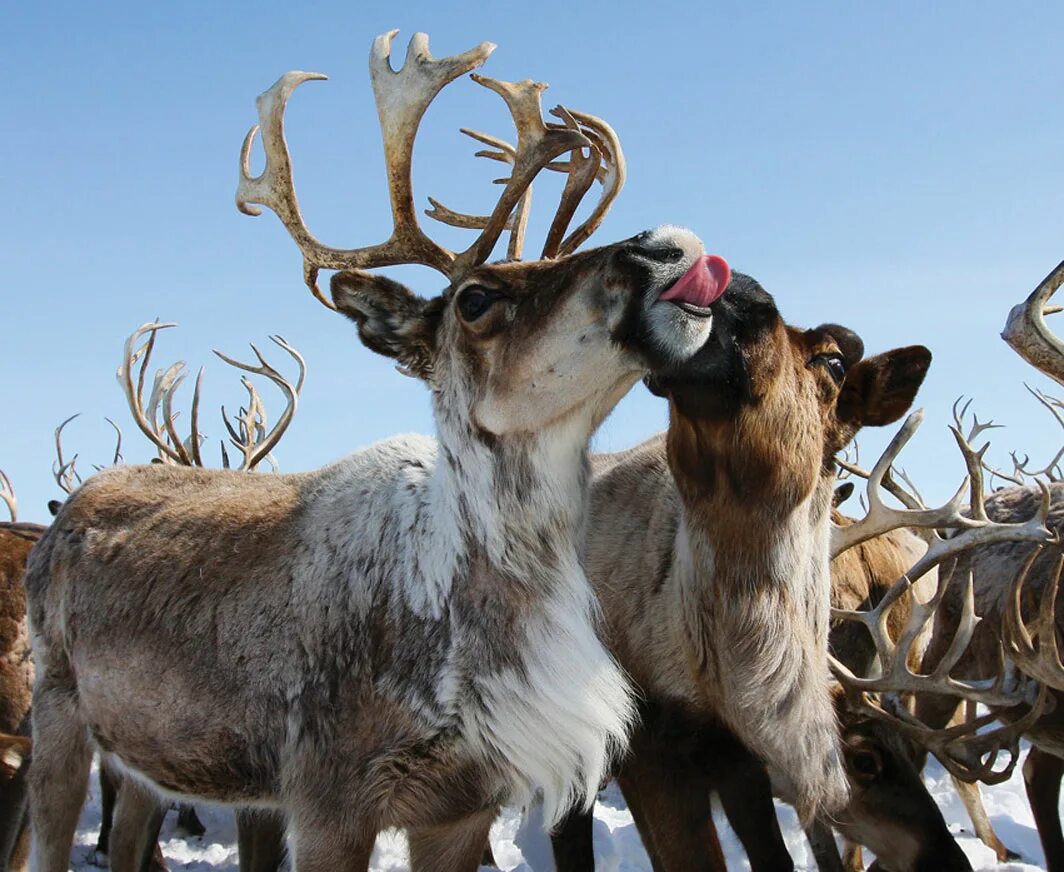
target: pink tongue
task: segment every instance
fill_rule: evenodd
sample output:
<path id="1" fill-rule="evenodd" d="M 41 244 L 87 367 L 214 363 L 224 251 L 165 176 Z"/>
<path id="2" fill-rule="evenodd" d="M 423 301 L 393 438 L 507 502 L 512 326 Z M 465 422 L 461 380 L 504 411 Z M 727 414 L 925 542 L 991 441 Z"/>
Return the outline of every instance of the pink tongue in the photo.
<path id="1" fill-rule="evenodd" d="M 659 301 L 675 300 L 703 308 L 708 307 L 723 294 L 730 280 L 730 267 L 722 257 L 715 255 L 704 255 L 695 261 L 687 272 L 671 287 L 659 296 Z"/>

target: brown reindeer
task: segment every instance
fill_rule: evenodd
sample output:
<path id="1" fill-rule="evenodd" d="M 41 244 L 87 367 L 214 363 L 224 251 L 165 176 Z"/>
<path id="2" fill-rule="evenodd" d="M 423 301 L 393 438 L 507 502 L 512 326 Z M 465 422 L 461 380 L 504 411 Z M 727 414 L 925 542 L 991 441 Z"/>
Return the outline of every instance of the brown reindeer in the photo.
<path id="1" fill-rule="evenodd" d="M 40 872 L 65 870 L 93 745 L 157 790 L 284 811 L 299 872 L 366 868 L 377 831 L 407 826 L 416 869 L 474 869 L 497 806 L 544 794 L 550 820 L 592 795 L 629 726 L 629 685 L 596 636 L 596 609 L 578 553 L 588 482 L 586 447 L 593 429 L 652 364 L 676 364 L 702 345 L 715 320 L 709 307 L 726 283 L 726 266 L 687 231 L 668 227 L 593 251 L 572 253 L 599 223 L 624 176 L 619 147 L 608 126 L 590 116 L 559 109 L 560 124 L 547 126 L 539 113 L 540 85 L 477 79 L 504 97 L 520 130 L 510 178 L 476 242 L 457 255 L 431 241 L 415 223 L 409 168 L 418 120 L 440 88 L 485 60 L 490 44 L 442 61 L 431 58 L 424 35 L 414 37 L 401 72 L 390 69 L 390 33 L 373 43 L 371 72 L 384 135 L 395 229 L 387 243 L 349 251 L 327 248 L 309 234 L 298 211 L 282 127 L 283 103 L 306 74 L 288 74 L 259 99 L 268 167 L 258 179 L 248 173 L 248 137 L 239 202 L 268 205 L 300 244 L 312 288 L 319 268 L 344 268 L 332 281 L 333 305 L 356 322 L 363 341 L 430 386 L 439 439 L 389 439 L 322 470 L 298 475 L 259 476 L 167 466 L 110 469 L 92 478 L 67 502 L 29 561 L 27 587 L 39 675 L 34 692 L 34 854 Z M 518 255 L 528 188 L 537 172 L 565 154 L 566 189 L 540 261 L 484 264 L 505 228 Z M 364 268 L 405 262 L 431 265 L 448 278 L 444 295 L 427 301 Z M 585 224 L 564 235 L 580 197 L 600 175 L 604 196 Z M 811 794 L 835 800 L 838 768 L 829 760 Z M 118 803 L 115 834 L 139 804 L 131 791 L 129 809 Z"/>
<path id="2" fill-rule="evenodd" d="M 849 804 L 834 820 L 848 836 L 859 840 L 877 852 L 882 868 L 900 870 L 915 868 L 969 870 L 968 863 L 918 773 L 911 743 L 889 725 L 849 708 L 845 694 L 835 695 L 850 791 Z M 668 753 L 674 770 L 698 769 L 703 779 L 695 794 L 716 792 L 755 872 L 793 869 L 771 800 L 771 785 L 762 764 L 723 724 L 664 717 L 660 707 L 647 706 L 644 728 L 635 740 L 657 744 Z M 884 533 L 836 556 L 831 564 L 833 608 L 855 609 L 872 607 L 926 549 L 925 542 L 907 530 Z M 594 869 L 591 816 L 571 815 L 553 838 L 556 865 L 560 872 L 586 872 Z M 715 870 L 726 870 L 712 819 L 697 820 L 701 799 L 684 820 L 671 822 L 665 838 L 690 857 L 702 852 Z M 866 634 L 849 622 L 836 622 L 831 631 L 831 652 L 857 674 L 867 673 L 877 653 Z M 808 831 L 820 870 L 843 869 L 829 825 L 819 820 Z M 891 614 L 891 633 L 897 638 L 909 613 L 898 607 Z M 861 869 L 858 842 L 850 842 L 845 868 Z M 921 593 L 928 597 L 933 581 L 921 585 Z M 659 857 L 652 857 L 655 869 L 667 869 Z M 852 522 L 833 512 L 836 525 Z M 919 863 L 913 863 L 913 844 L 918 846 Z"/>
<path id="3" fill-rule="evenodd" d="M 585 560 L 603 609 L 611 649 L 632 676 L 646 701 L 630 752 L 619 771 L 619 782 L 658 869 L 722 869 L 707 804 L 711 788 L 743 799 L 760 780 L 771 814 L 771 796 L 761 764 L 752 755 L 740 774 L 719 762 L 745 747 L 768 763 L 806 821 L 819 811 L 837 812 L 846 802 L 846 780 L 832 785 L 833 798 L 822 795 L 824 768 L 838 766 L 838 733 L 828 671 L 829 545 L 833 457 L 864 424 L 890 424 L 908 409 L 931 360 L 924 347 L 900 349 L 862 361 L 862 342 L 850 331 L 832 324 L 805 331 L 785 326 L 771 297 L 751 278 L 737 275 L 715 306 L 714 333 L 707 345 L 686 364 L 652 378 L 651 388 L 669 398 L 670 431 L 626 453 L 597 457 Z M 730 734 L 723 756 L 713 751 Z"/>
<path id="4" fill-rule="evenodd" d="M 0 868 L 18 870 L 25 869 L 28 852 L 28 840 L 26 830 L 26 772 L 30 755 L 29 741 L 32 670 L 29 634 L 25 623 L 26 601 L 22 578 L 27 556 L 46 528 L 41 525 L 17 522 L 17 501 L 9 478 L 0 470 L 0 498 L 8 506 L 11 523 L 0 523 L 0 735 L 0 758 L 3 762 L 0 772 Z"/>
<path id="5" fill-rule="evenodd" d="M 29 733 L 33 670 L 26 619 L 26 604 L 22 576 L 30 547 L 47 529 L 39 524 L 0 524 L 0 731 Z M 184 363 L 177 363 L 156 373 L 149 400 L 144 399 L 145 379 L 158 332 L 174 325 L 156 322 L 142 326 L 128 338 L 119 374 L 133 417 L 155 448 L 158 462 L 203 464 L 198 448 L 203 438 L 197 428 L 202 369 L 191 406 L 189 438 L 179 440 L 175 427 L 174 396 L 184 378 Z M 246 365 L 220 354 L 224 361 L 242 370 L 266 376 L 290 399 L 275 428 L 268 428 L 265 405 L 254 384 L 246 377 L 242 380 L 249 398 L 230 423 L 223 407 L 222 414 L 233 446 L 241 453 L 241 468 L 252 469 L 265 460 L 275 464 L 270 453 L 291 421 L 304 376 L 304 363 L 298 352 L 278 337 L 273 340 L 297 360 L 301 375 L 294 385 L 269 366 L 256 350 L 260 366 Z M 21 869 L 28 851 L 28 834 L 16 836 L 17 820 L 25 817 L 25 779 L 30 760 L 28 737 L 9 745 L 21 762 L 0 785 L 0 858 L 10 853 L 12 839 L 21 839 L 11 861 L 11 869 Z M 113 810 L 118 794 L 120 779 L 103 759 L 99 770 L 103 812 L 97 851 L 108 855 Z M 63 432 L 76 415 L 64 420 L 55 431 L 56 460 L 52 473 L 60 488 L 69 496 L 83 482 L 77 467 L 78 456 L 64 457 Z M 156 838 L 166 806 L 161 804 L 147 828 L 138 868 L 143 872 L 164 872 L 167 868 Z M 193 836 L 205 832 L 191 804 L 180 804 L 177 828 Z M 0 471 L 0 498 L 7 504 L 14 523 L 18 505 L 8 479 Z M 122 432 L 112 420 L 106 419 L 116 431 L 117 438 L 111 466 L 122 463 Z M 54 516 L 63 503 L 51 501 L 48 506 Z M 173 450 L 174 444 L 189 453 L 187 460 Z M 228 458 L 223 446 L 223 463 L 228 467 Z M 192 455 L 191 444 L 198 446 Z"/>

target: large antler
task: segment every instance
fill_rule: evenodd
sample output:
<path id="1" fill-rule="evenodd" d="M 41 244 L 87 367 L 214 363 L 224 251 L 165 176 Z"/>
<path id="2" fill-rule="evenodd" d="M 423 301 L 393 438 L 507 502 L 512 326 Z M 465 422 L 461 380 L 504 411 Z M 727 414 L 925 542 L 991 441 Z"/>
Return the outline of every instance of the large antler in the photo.
<path id="1" fill-rule="evenodd" d="M 1037 692 L 1020 656 L 1006 662 L 1005 652 L 1021 651 L 1018 646 L 999 642 L 999 667 L 993 679 L 957 680 L 950 674 L 965 656 L 980 618 L 975 614 L 974 591 L 970 571 L 964 579 L 958 624 L 944 657 L 927 673 L 911 669 L 913 646 L 922 638 L 948 590 L 959 555 L 974 548 L 1009 541 L 1029 542 L 1035 547 L 1055 541 L 1047 525 L 1050 506 L 1049 489 L 1041 482 L 1041 499 L 1038 514 L 1026 522 L 1006 523 L 991 520 L 986 513 L 983 479 L 986 445 L 975 449 L 971 442 L 994 425 L 976 420 L 969 428 L 963 422 L 968 406 L 955 403 L 951 431 L 967 467 L 967 477 L 953 497 L 941 507 L 929 510 L 903 473 L 898 476 L 910 486 L 903 486 L 893 474 L 893 464 L 922 421 L 922 412 L 910 416 L 869 473 L 846 461 L 839 461 L 845 469 L 868 480 L 866 517 L 850 526 L 834 529 L 832 556 L 852 545 L 904 525 L 922 533 L 929 549 L 891 589 L 876 607 L 867 611 L 833 610 L 833 618 L 861 622 L 871 635 L 877 651 L 880 675 L 859 678 L 834 658 L 831 664 L 855 708 L 893 722 L 900 731 L 931 749 L 951 773 L 964 780 L 981 780 L 994 783 L 1008 777 L 1015 765 L 1019 736 L 1041 715 L 1046 701 L 1044 684 Z M 906 693 L 940 693 L 1003 709 L 1027 703 L 1032 708 L 1018 721 L 985 730 L 996 718 L 993 714 L 946 730 L 932 730 L 891 700 Z M 939 568 L 937 592 L 926 602 L 920 602 L 912 593 L 914 583 L 935 567 Z M 888 631 L 888 614 L 905 597 L 911 613 L 897 640 Z M 883 489 L 895 497 L 903 508 L 888 507 L 883 498 Z M 1010 753 L 1005 769 L 994 769 L 1000 752 Z M 1030 657 L 1045 665 L 1043 652 L 1029 648 Z M 886 694 L 887 701 L 873 699 L 869 694 Z"/>
<path id="2" fill-rule="evenodd" d="M 76 468 L 78 454 L 73 455 L 69 461 L 64 458 L 62 443 L 63 432 L 66 426 L 81 415 L 76 413 L 63 421 L 54 431 L 54 441 L 56 452 L 56 460 L 53 464 L 53 476 L 59 488 L 69 495 L 84 481 Z M 112 419 L 105 417 L 105 421 L 113 428 L 116 434 L 116 444 L 110 466 L 119 465 L 122 461 L 122 431 Z M 93 467 L 97 472 L 105 467 L 93 463 Z"/>
<path id="3" fill-rule="evenodd" d="M 159 461 L 175 465 L 204 466 L 200 448 L 205 439 L 199 428 L 199 409 L 204 368 L 198 371 L 190 409 L 189 435 L 183 440 L 178 434 L 175 422 L 178 415 L 173 409 L 175 393 L 187 376 L 185 361 L 180 361 L 156 372 L 147 402 L 143 399 L 146 373 L 158 332 L 177 325 L 155 321 L 142 325 L 126 340 L 123 359 L 117 375 L 135 422 L 156 449 Z M 253 470 L 266 458 L 273 462 L 270 454 L 291 423 L 306 374 L 305 362 L 300 353 L 279 335 L 270 339 L 297 362 L 299 373 L 295 385 L 268 364 L 256 346 L 251 346 L 259 362 L 258 366 L 242 363 L 215 350 L 217 357 L 236 368 L 266 377 L 280 388 L 286 398 L 286 407 L 271 430 L 267 428 L 265 406 L 253 383 L 244 376 L 241 380 L 249 396 L 248 404 L 235 415 L 236 426 L 230 423 L 223 407 L 222 417 L 232 442 L 242 453 L 241 470 Z M 229 461 L 223 445 L 223 463 L 228 469 Z"/>
<path id="4" fill-rule="evenodd" d="M 497 155 L 512 165 L 511 173 L 492 213 L 481 219 L 452 212 L 434 202 L 429 214 L 456 225 L 481 230 L 479 237 L 459 255 L 431 240 L 420 228 L 415 214 L 411 181 L 412 151 L 419 124 L 428 105 L 449 82 L 481 65 L 496 46 L 488 42 L 457 56 L 435 60 L 429 52 L 427 35 L 418 32 L 411 38 L 403 68 L 394 72 L 389 61 L 395 30 L 375 38 L 370 56 L 370 74 L 381 125 L 393 218 L 393 233 L 384 243 L 353 249 L 337 249 L 324 245 L 310 233 L 300 212 L 293 182 L 291 159 L 284 133 L 284 107 L 293 90 L 305 81 L 325 78 L 322 74 L 293 71 L 284 75 L 257 100 L 260 123 L 251 129 L 242 146 L 240 178 L 236 198 L 238 208 L 249 215 L 261 214 L 255 203 L 274 210 L 303 253 L 305 280 L 317 299 L 332 308 L 316 284 L 320 269 L 362 269 L 406 263 L 422 264 L 439 270 L 453 282 L 469 269 L 487 260 L 503 230 L 511 230 L 511 254 L 521 249 L 531 183 L 539 172 L 567 150 L 575 155 L 564 168 L 570 175 L 570 183 L 586 191 L 598 170 L 598 155 L 604 155 L 613 167 L 606 171 L 603 200 L 590 218 L 557 247 L 559 251 L 572 250 L 597 227 L 624 180 L 624 163 L 616 136 L 606 124 L 591 116 L 562 112 L 563 124 L 548 125 L 543 121 L 539 97 L 545 85 L 529 81 L 510 83 L 474 75 L 473 79 L 504 97 L 519 133 L 516 149 L 482 134 L 469 134 L 500 150 Z M 250 149 L 261 128 L 267 164 L 261 176 L 250 175 Z M 575 154 L 583 149 L 596 155 L 594 167 L 586 166 Z M 562 202 L 566 210 L 575 195 L 568 184 Z"/>
<path id="5" fill-rule="evenodd" d="M 1048 328 L 1044 316 L 1062 311 L 1064 307 L 1050 305 L 1049 301 L 1064 281 L 1064 262 L 1060 262 L 1042 281 L 1024 302 L 1013 307 L 1007 318 L 1002 337 L 1023 359 L 1059 383 L 1064 385 L 1064 344 Z"/>
<path id="6" fill-rule="evenodd" d="M 225 362 L 239 369 L 263 376 L 273 382 L 286 395 L 286 407 L 272 429 L 268 429 L 266 409 L 254 384 L 246 377 L 241 377 L 241 381 L 249 395 L 247 406 L 241 408 L 234 418 L 236 426 L 230 423 L 223 407 L 222 417 L 233 445 L 241 451 L 243 458 L 239 468 L 243 470 L 254 470 L 265 458 L 276 468 L 271 452 L 286 431 L 296 411 L 298 398 L 303 386 L 306 372 L 305 360 L 282 336 L 270 336 L 271 341 L 287 352 L 296 362 L 299 368 L 299 375 L 295 385 L 269 364 L 255 345 L 251 347 L 260 365 L 256 366 L 243 363 L 216 351 L 216 355 Z M 228 469 L 230 464 L 223 444 L 223 465 Z"/>
<path id="7" fill-rule="evenodd" d="M 0 498 L 7 506 L 12 523 L 17 520 L 17 499 L 9 478 L 1 469 L 0 472 Z"/>

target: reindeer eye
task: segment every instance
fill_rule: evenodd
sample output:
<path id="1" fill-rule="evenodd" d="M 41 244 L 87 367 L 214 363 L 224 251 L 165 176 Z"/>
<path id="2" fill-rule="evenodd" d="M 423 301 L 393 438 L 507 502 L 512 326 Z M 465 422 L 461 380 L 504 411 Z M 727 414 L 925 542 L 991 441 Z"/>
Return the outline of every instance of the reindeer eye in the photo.
<path id="1" fill-rule="evenodd" d="M 859 775 L 869 778 L 878 776 L 881 768 L 880 761 L 878 755 L 867 751 L 854 753 L 851 757 L 850 763 L 854 772 Z"/>
<path id="2" fill-rule="evenodd" d="M 827 368 L 833 379 L 837 384 L 841 384 L 845 378 L 846 372 L 846 366 L 845 361 L 841 354 L 837 352 L 829 352 L 814 356 L 809 364 L 814 364 L 823 365 Z"/>
<path id="3" fill-rule="evenodd" d="M 468 322 L 474 322 L 484 315 L 499 298 L 499 294 L 491 289 L 474 285 L 463 289 L 458 298 L 456 304 L 462 319 Z"/>

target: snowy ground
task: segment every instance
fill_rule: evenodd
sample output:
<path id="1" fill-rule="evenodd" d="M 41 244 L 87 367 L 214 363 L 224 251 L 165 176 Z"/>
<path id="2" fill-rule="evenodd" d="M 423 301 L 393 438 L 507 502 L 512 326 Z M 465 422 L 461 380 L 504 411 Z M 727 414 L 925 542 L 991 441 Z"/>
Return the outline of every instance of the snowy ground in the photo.
<path id="1" fill-rule="evenodd" d="M 928 768 L 927 783 L 975 870 L 1008 870 L 1012 872 L 1033 872 L 1045 867 L 1018 766 L 1010 782 L 982 790 L 988 814 L 1003 842 L 1023 857 L 1024 861 L 998 865 L 992 853 L 973 836 L 966 813 L 945 772 L 934 762 Z M 162 848 L 172 869 L 193 872 L 238 872 L 234 822 L 230 811 L 201 805 L 197 808 L 208 832 L 201 838 L 186 839 L 174 834 L 175 813 L 168 815 L 162 834 Z M 647 872 L 651 869 L 632 820 L 614 786 L 604 791 L 596 807 L 595 846 L 598 872 Z M 496 824 L 491 835 L 495 856 L 502 869 L 517 872 L 541 872 L 553 870 L 549 844 L 532 812 L 528 821 L 515 812 L 507 811 Z M 77 871 L 98 869 L 99 861 L 93 852 L 100 821 L 99 791 L 95 781 L 78 830 L 72 867 Z M 405 872 L 408 868 L 405 841 L 400 833 L 388 833 L 379 838 L 371 869 L 375 872 Z M 815 870 L 816 866 L 791 808 L 780 805 L 778 812 L 796 869 Z M 721 816 L 717 820 L 731 870 L 749 870 L 744 853 Z"/>

